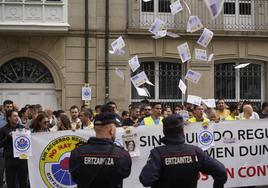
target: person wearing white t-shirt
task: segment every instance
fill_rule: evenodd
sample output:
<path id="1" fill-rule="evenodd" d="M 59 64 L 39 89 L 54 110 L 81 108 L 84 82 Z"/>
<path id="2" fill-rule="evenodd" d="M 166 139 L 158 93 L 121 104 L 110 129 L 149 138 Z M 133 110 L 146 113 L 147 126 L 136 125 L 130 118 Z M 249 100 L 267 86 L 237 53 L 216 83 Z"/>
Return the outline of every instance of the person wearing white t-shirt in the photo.
<path id="1" fill-rule="evenodd" d="M 252 106 L 249 104 L 247 104 L 243 106 L 243 111 L 244 112 L 240 113 L 240 119 L 260 119 L 258 114 L 255 112 L 253 110 Z"/>

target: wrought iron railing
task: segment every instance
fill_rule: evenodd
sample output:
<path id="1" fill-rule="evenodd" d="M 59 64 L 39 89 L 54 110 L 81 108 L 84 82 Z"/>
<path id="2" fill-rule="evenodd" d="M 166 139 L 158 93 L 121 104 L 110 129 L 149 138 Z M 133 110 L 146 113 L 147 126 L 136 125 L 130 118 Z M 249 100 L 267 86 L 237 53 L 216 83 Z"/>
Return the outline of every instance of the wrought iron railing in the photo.
<path id="1" fill-rule="evenodd" d="M 216 19 L 212 19 L 208 10 L 203 0 L 185 0 L 186 4 L 190 7 L 191 15 L 197 15 L 201 21 L 204 26 L 215 31 L 254 31 L 263 32 L 268 31 L 268 0 L 225 0 L 223 8 L 220 15 Z M 154 21 L 155 18 L 158 18 L 166 22 L 167 29 L 174 29 L 182 31 L 182 30 L 186 31 L 187 24 L 190 14 L 182 0 L 180 0 L 183 7 L 183 11 L 178 13 L 173 16 L 170 12 L 169 4 L 171 0 L 152 0 L 148 2 L 144 2 L 143 0 L 128 0 L 128 29 L 146 29 L 150 27 Z"/>

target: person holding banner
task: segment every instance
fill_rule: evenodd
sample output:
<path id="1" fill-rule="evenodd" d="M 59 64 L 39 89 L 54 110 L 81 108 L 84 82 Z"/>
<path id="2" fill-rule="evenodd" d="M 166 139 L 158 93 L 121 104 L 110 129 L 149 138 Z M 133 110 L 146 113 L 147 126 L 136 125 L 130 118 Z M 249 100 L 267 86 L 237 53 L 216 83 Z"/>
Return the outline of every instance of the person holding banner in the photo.
<path id="1" fill-rule="evenodd" d="M 18 158 L 14 158 L 13 146 L 12 137 L 12 131 L 16 131 L 17 128 L 23 128 L 22 124 L 19 127 L 19 118 L 18 114 L 16 110 L 9 110 L 6 115 L 7 123 L 4 127 L 0 129 L 0 147 L 4 147 L 4 154 L 5 162 L 6 176 L 7 188 L 15 188 L 16 182 L 16 178 L 18 178 L 19 186 L 19 188 L 26 188 L 27 186 L 28 171 L 27 160 L 23 160 Z"/>
<path id="2" fill-rule="evenodd" d="M 77 183 L 78 188 L 117 188 L 122 187 L 123 179 L 130 175 L 132 162 L 129 153 L 122 147 L 120 147 L 114 144 L 116 132 L 116 126 L 118 126 L 117 116 L 113 113 L 109 112 L 105 112 L 95 117 L 94 128 L 96 133 L 96 137 L 92 137 L 88 140 L 87 144 L 81 146 L 75 149 L 71 152 L 71 156 L 69 162 L 70 168 L 70 172 L 74 181 Z"/>
<path id="3" fill-rule="evenodd" d="M 213 188 L 223 188 L 225 183 L 227 180 L 227 175 L 226 170 L 224 165 L 217 160 L 210 157 L 204 152 L 199 147 L 191 145 L 185 143 L 184 128 L 185 123 L 182 117 L 176 114 L 168 117 L 163 120 L 163 129 L 164 137 L 161 141 L 166 145 L 162 146 L 156 147 L 150 151 L 151 152 L 146 164 L 143 168 L 141 173 L 139 177 L 141 183 L 146 187 L 150 186 L 153 188 L 172 188 L 176 187 L 187 188 L 196 188 L 199 172 L 201 172 L 212 176 L 214 180 Z"/>

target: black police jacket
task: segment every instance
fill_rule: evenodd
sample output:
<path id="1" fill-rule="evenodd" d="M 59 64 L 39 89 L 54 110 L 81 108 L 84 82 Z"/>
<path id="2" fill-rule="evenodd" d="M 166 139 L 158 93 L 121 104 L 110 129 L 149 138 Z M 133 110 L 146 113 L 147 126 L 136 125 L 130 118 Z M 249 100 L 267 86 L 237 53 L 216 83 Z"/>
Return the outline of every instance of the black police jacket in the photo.
<path id="1" fill-rule="evenodd" d="M 12 136 L 10 134 L 11 132 L 17 130 L 15 129 L 19 128 L 18 126 L 14 127 L 8 124 L 6 125 L 0 129 L 0 148 L 3 147 L 4 149 L 4 157 L 11 158 L 13 158 L 14 154 L 13 153 L 13 147 Z"/>
<path id="2" fill-rule="evenodd" d="M 210 157 L 198 147 L 191 145 L 185 143 L 185 139 L 183 135 L 177 135 L 170 137 L 164 137 L 162 141 L 165 145 L 154 148 L 151 152 L 146 165 L 143 168 L 139 178 L 141 183 L 146 187 L 150 186 L 153 188 L 197 188 L 198 173 L 200 172 L 211 175 L 214 180 L 213 188 L 222 188 L 227 180 L 227 176 L 225 166 L 217 160 Z"/>
<path id="3" fill-rule="evenodd" d="M 88 140 L 87 144 L 81 146 L 77 148 L 72 151 L 69 163 L 70 167 L 70 172 L 74 181 L 76 182 L 79 188 L 115 188 L 122 187 L 122 183 L 124 178 L 128 177 L 131 171 L 131 159 L 129 153 L 122 148 L 114 144 L 112 140 L 106 139 L 101 139 L 93 137 Z"/>

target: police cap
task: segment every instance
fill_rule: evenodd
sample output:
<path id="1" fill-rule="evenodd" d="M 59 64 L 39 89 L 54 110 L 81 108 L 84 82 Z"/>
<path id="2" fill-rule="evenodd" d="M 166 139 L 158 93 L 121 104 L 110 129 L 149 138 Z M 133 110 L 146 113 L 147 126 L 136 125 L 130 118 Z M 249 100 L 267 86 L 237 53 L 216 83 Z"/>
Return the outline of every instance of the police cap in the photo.
<path id="1" fill-rule="evenodd" d="M 94 126 L 102 126 L 112 123 L 116 125 L 117 127 L 119 124 L 116 114 L 111 112 L 104 112 L 96 116 L 94 122 Z"/>
<path id="2" fill-rule="evenodd" d="M 176 128 L 182 126 L 186 125 L 185 124 L 184 119 L 183 121 L 183 117 L 178 114 L 174 114 L 172 115 L 167 117 L 163 119 L 163 128 L 165 129 L 169 129 Z"/>

